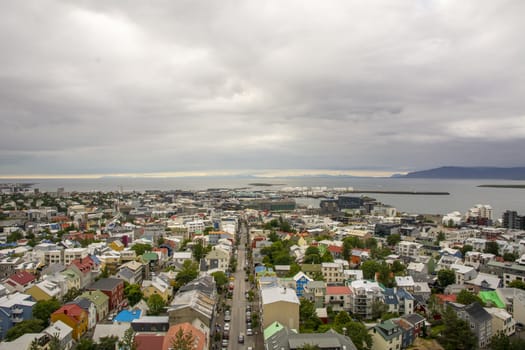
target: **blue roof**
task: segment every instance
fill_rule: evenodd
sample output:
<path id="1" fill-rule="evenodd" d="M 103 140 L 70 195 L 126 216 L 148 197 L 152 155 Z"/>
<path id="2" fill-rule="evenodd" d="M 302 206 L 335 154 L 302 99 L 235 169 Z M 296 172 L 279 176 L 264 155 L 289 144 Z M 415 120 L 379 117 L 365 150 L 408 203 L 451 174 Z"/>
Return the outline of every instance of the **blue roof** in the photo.
<path id="1" fill-rule="evenodd" d="M 114 321 L 131 323 L 134 319 L 136 319 L 140 318 L 141 312 L 141 310 L 133 310 L 131 311 L 127 310 L 123 310 L 115 317 Z"/>

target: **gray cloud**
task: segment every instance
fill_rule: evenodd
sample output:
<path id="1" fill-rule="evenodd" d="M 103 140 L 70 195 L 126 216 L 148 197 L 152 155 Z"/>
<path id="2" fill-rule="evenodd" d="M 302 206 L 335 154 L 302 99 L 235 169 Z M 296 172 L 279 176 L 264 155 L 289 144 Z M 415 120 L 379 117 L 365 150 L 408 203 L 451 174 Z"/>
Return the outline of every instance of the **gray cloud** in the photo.
<path id="1" fill-rule="evenodd" d="M 289 1 L 164 1 L 153 4 L 141 1 L 70 1 L 14 1 L 4 5 L 0 18 L 0 175 L 19 174 L 105 173 L 242 169 L 378 169 L 400 171 L 447 165 L 524 165 L 519 151 L 525 144 L 525 70 L 523 63 L 525 48 L 520 37 L 525 25 L 520 16 L 525 9 L 523 1 L 439 1 L 425 0 L 410 2 L 372 1 Z"/>

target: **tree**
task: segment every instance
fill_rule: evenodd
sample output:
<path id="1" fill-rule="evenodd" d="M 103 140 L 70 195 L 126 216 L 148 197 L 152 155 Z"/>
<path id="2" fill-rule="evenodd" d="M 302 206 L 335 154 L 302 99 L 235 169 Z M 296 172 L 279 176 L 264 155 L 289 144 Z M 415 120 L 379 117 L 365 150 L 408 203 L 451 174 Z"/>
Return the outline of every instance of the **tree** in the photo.
<path id="1" fill-rule="evenodd" d="M 451 284 L 453 284 L 456 282 L 456 278 L 455 271 L 447 269 L 443 269 L 438 272 L 437 278 L 438 276 L 438 282 L 441 287 L 444 288 Z"/>
<path id="2" fill-rule="evenodd" d="M 19 323 L 14 326 L 7 331 L 5 339 L 7 341 L 12 341 L 23 335 L 27 333 L 39 333 L 45 328 L 44 323 L 41 319 L 29 319 L 31 320 L 26 320 Z"/>
<path id="3" fill-rule="evenodd" d="M 200 262 L 200 260 L 206 256 L 207 252 L 202 242 L 203 241 L 199 239 L 196 243 L 192 248 L 193 255 L 194 259 L 198 262 Z"/>
<path id="4" fill-rule="evenodd" d="M 48 344 L 48 350 L 62 350 L 58 333 L 56 333 L 52 335 Z"/>
<path id="5" fill-rule="evenodd" d="M 86 338 L 81 338 L 77 344 L 75 348 L 75 350 L 97 350 L 97 348 L 96 344 L 92 339 Z"/>
<path id="6" fill-rule="evenodd" d="M 507 286 L 510 288 L 517 288 L 523 290 L 525 290 L 525 282 L 518 280 L 514 280 L 507 284 Z"/>
<path id="7" fill-rule="evenodd" d="M 24 237 L 23 233 L 19 230 L 16 230 L 8 235 L 6 239 L 7 241 L 7 243 L 15 242 L 24 238 Z"/>
<path id="8" fill-rule="evenodd" d="M 268 239 L 272 242 L 277 242 L 279 240 L 279 236 L 277 234 L 273 229 L 268 236 Z"/>
<path id="9" fill-rule="evenodd" d="M 149 310 L 149 314 L 155 316 L 160 314 L 163 310 L 165 306 L 165 302 L 161 296 L 157 294 L 152 294 L 148 299 L 147 303 Z"/>
<path id="10" fill-rule="evenodd" d="M 441 333 L 441 337 L 439 339 L 440 344 L 444 347 L 445 350 L 467 350 L 476 349 L 478 344 L 476 336 L 471 331 L 468 323 L 458 317 L 451 307 L 448 307 L 443 314 L 443 322 L 445 327 Z"/>
<path id="11" fill-rule="evenodd" d="M 122 341 L 117 342 L 119 345 L 121 350 L 137 350 L 138 345 L 134 337 L 135 337 L 135 333 L 131 327 L 130 327 L 124 333 Z M 115 348 L 113 347 L 114 348 L 110 350 L 112 350 Z"/>
<path id="12" fill-rule="evenodd" d="M 349 336 L 354 344 L 358 350 L 366 350 L 371 348 L 372 344 L 372 338 L 363 323 L 355 321 L 351 319 L 347 312 L 341 311 L 335 316 L 333 326 L 336 331 L 342 334 Z"/>
<path id="13" fill-rule="evenodd" d="M 489 345 L 489 349 L 494 350 L 518 350 L 525 349 L 525 340 L 519 338 L 509 338 L 504 332 L 500 331 L 492 337 Z"/>
<path id="14" fill-rule="evenodd" d="M 65 303 L 67 303 L 73 300 L 81 294 L 81 291 L 78 289 L 74 287 L 73 287 L 67 291 L 62 298 L 62 302 Z"/>
<path id="15" fill-rule="evenodd" d="M 299 311 L 300 321 L 300 333 L 310 333 L 316 331 L 319 326 L 322 322 L 317 315 L 315 305 L 313 302 L 305 298 L 300 298 L 300 307 Z"/>
<path id="16" fill-rule="evenodd" d="M 460 250 L 462 254 L 462 256 L 465 256 L 467 252 L 472 251 L 474 246 L 466 244 L 468 245 L 464 245 Z"/>
<path id="17" fill-rule="evenodd" d="M 98 344 L 96 345 L 96 349 L 99 350 L 114 350 L 118 341 L 118 337 L 116 336 L 105 336 L 100 338 Z"/>
<path id="18" fill-rule="evenodd" d="M 392 265 L 392 267 L 391 269 L 394 274 L 399 274 L 403 273 L 406 269 L 405 265 L 403 265 L 400 261 L 396 260 L 395 260 Z"/>
<path id="19" fill-rule="evenodd" d="M 42 321 L 44 326 L 47 327 L 49 324 L 50 315 L 61 307 L 60 302 L 54 298 L 46 301 L 38 301 L 33 307 L 33 317 Z"/>
<path id="20" fill-rule="evenodd" d="M 186 332 L 181 328 L 179 328 L 175 334 L 171 339 L 170 342 L 171 348 L 179 350 L 192 350 L 194 346 L 195 341 L 195 337 L 192 333 L 191 331 Z"/>
<path id="21" fill-rule="evenodd" d="M 493 254 L 497 256 L 499 256 L 499 245 L 494 241 L 488 241 L 487 243 L 486 241 L 484 252 Z"/>
<path id="22" fill-rule="evenodd" d="M 388 306 L 381 301 L 380 300 L 376 300 L 372 302 L 371 309 L 372 307 L 371 314 L 371 319 L 376 320 L 374 319 L 378 319 L 384 314 L 388 311 Z"/>
<path id="23" fill-rule="evenodd" d="M 316 255 L 320 256 L 320 252 L 318 248 L 319 247 L 314 246 L 310 246 L 306 249 L 305 254 L 305 256 L 310 255 Z"/>
<path id="24" fill-rule="evenodd" d="M 33 339 L 30 345 L 29 350 L 39 350 L 41 349 L 37 338 L 36 338 L 34 339 Z"/>
<path id="25" fill-rule="evenodd" d="M 394 246 L 398 244 L 401 240 L 401 235 L 399 234 L 392 234 L 387 237 L 387 244 L 390 246 Z"/>
<path id="26" fill-rule="evenodd" d="M 127 284 L 124 289 L 124 294 L 127 299 L 130 306 L 133 306 L 139 302 L 143 297 L 143 293 L 140 286 L 137 284 Z"/>
<path id="27" fill-rule="evenodd" d="M 152 250 L 152 246 L 150 244 L 142 243 L 135 243 L 130 249 L 134 251 L 135 251 L 136 255 L 139 256 L 143 255 L 145 252 L 150 251 Z"/>
<path id="28" fill-rule="evenodd" d="M 380 263 L 374 260 L 367 260 L 361 264 L 361 270 L 363 271 L 363 275 L 364 279 L 374 279 L 375 281 L 375 273 L 379 271 L 381 267 Z"/>
<path id="29" fill-rule="evenodd" d="M 519 258 L 519 255 L 517 253 L 513 253 L 507 252 L 508 253 L 504 253 L 503 256 L 504 261 L 509 261 L 513 262 Z"/>
<path id="30" fill-rule="evenodd" d="M 331 253 L 330 253 L 327 249 L 321 258 L 321 261 L 324 262 L 333 262 L 334 260 L 334 259 Z"/>
<path id="31" fill-rule="evenodd" d="M 227 283 L 228 285 L 228 278 L 224 272 L 221 271 L 217 271 L 211 274 L 214 278 L 217 288 L 218 289 L 222 289 Z"/>
<path id="32" fill-rule="evenodd" d="M 189 260 L 185 260 L 181 269 L 176 276 L 175 279 L 179 288 L 184 285 L 193 280 L 198 276 L 198 265 L 196 262 Z"/>
<path id="33" fill-rule="evenodd" d="M 483 306 L 485 306 L 485 304 L 480 297 L 464 289 L 462 290 L 461 290 L 457 296 L 457 302 L 466 305 L 468 305 L 474 302 L 477 302 Z"/>

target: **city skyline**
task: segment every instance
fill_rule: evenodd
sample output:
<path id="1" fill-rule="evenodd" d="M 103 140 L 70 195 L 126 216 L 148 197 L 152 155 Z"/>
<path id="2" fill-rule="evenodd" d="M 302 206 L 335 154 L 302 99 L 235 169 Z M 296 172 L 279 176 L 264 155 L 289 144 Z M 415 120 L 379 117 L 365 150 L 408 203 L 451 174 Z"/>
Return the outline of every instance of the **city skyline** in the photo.
<path id="1" fill-rule="evenodd" d="M 386 1 L 282 2 L 228 1 L 219 3 L 202 1 L 157 3 L 154 7 L 143 2 L 91 2 L 67 3 L 56 1 L 6 3 L 0 17 L 0 43 L 4 49 L 0 59 L 0 178 L 12 177 L 186 176 L 257 174 L 386 176 L 447 165 L 484 166 L 524 166 L 519 150 L 525 146 L 525 74 L 522 62 L 525 48 L 519 37 L 525 26 L 521 18 L 525 5 L 522 1 Z"/>

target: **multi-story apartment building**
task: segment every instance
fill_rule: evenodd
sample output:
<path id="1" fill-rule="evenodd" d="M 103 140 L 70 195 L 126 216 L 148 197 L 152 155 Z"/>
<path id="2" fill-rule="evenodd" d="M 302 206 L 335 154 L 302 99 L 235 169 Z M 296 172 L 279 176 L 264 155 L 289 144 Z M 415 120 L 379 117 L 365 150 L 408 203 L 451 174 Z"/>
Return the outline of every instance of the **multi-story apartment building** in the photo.
<path id="1" fill-rule="evenodd" d="M 373 282 L 365 280 L 357 280 L 351 282 L 349 286 L 351 291 L 350 300 L 350 308 L 351 312 L 362 317 L 366 319 L 370 318 L 372 315 L 372 305 L 374 302 L 378 302 L 382 300 L 383 296 L 382 289 L 377 282 Z"/>
<path id="2" fill-rule="evenodd" d="M 325 262 L 321 264 L 321 271 L 325 282 L 329 284 L 342 283 L 344 282 L 344 276 L 342 264 Z"/>
<path id="3" fill-rule="evenodd" d="M 63 251 L 63 264 L 65 265 L 69 265 L 74 260 L 81 260 L 88 256 L 88 249 L 86 248 L 68 248 Z"/>
<path id="4" fill-rule="evenodd" d="M 479 303 L 475 302 L 474 303 L 464 306 L 460 304 L 450 304 L 456 312 L 458 316 L 469 324 L 470 329 L 475 335 L 478 340 L 478 347 L 481 348 L 487 347 L 493 335 L 492 328 L 492 317 Z"/>
<path id="5" fill-rule="evenodd" d="M 415 242 L 404 241 L 400 241 L 396 247 L 396 252 L 398 255 L 407 256 L 418 256 L 423 245 Z"/>
<path id="6" fill-rule="evenodd" d="M 37 303 L 32 300 L 30 295 L 19 293 L 15 293 L 13 294 L 7 295 L 0 298 L 0 339 L 4 338 L 8 330 L 17 324 L 23 321 L 32 319 L 32 312 L 33 306 Z"/>

